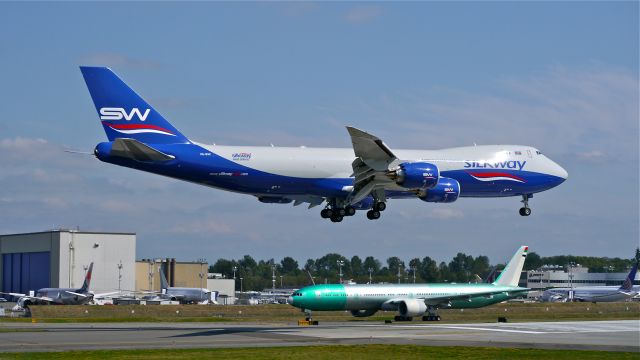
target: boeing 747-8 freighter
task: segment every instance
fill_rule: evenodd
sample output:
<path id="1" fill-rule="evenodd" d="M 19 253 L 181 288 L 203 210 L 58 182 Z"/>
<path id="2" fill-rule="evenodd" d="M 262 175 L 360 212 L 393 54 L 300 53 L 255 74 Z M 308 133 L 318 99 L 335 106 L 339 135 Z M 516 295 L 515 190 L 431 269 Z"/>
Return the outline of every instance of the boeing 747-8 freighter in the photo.
<path id="1" fill-rule="evenodd" d="M 266 147 L 205 145 L 189 139 L 173 126 L 107 67 L 80 67 L 109 142 L 98 143 L 93 154 L 102 161 L 220 189 L 254 196 L 263 203 L 292 203 L 296 206 L 306 202 L 311 207 L 324 204 L 321 216 L 337 223 L 359 210 L 367 210 L 368 219 L 378 219 L 387 206 L 387 200 L 400 198 L 417 199 L 430 203 L 451 203 L 462 197 L 521 197 L 523 205 L 519 215 L 529 216 L 531 212 L 528 203 L 533 194 L 556 187 L 567 179 L 567 172 L 535 148 L 521 145 L 492 145 L 461 147 L 436 150 L 393 150 L 377 137 L 354 127 L 347 127 L 353 148 Z"/>

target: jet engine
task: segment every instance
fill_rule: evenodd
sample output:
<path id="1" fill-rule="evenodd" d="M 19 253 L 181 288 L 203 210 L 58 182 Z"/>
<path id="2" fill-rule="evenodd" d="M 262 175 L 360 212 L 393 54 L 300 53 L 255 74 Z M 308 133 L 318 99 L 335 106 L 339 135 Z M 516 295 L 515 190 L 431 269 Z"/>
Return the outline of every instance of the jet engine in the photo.
<path id="1" fill-rule="evenodd" d="M 420 316 L 427 311 L 427 307 L 423 300 L 405 300 L 399 303 L 398 310 L 401 316 L 406 317 Z"/>
<path id="2" fill-rule="evenodd" d="M 401 163 L 397 169 L 387 172 L 387 176 L 395 181 L 399 185 L 408 189 L 427 189 L 432 188 L 437 185 L 439 177 L 439 170 L 436 165 L 425 162 L 413 162 L 411 163 Z"/>
<path id="3" fill-rule="evenodd" d="M 371 316 L 377 312 L 377 310 L 375 309 L 372 309 L 368 310 L 351 310 L 351 312 L 352 316 L 357 317 L 367 317 Z"/>
<path id="4" fill-rule="evenodd" d="M 426 202 L 445 203 L 451 203 L 457 200 L 459 196 L 460 192 L 460 185 L 458 181 L 454 179 L 442 177 L 437 181 L 439 182 L 433 188 L 421 190 L 418 195 L 420 199 Z"/>

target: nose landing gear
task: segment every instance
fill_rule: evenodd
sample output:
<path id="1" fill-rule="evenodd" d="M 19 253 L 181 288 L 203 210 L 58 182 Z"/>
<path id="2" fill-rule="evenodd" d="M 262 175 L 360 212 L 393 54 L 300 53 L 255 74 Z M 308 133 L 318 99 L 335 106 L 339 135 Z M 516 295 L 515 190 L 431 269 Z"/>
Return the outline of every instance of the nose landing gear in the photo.
<path id="1" fill-rule="evenodd" d="M 531 194 L 524 194 L 526 195 L 522 195 L 523 200 L 521 202 L 523 203 L 523 207 L 519 209 L 519 214 L 522 216 L 528 216 L 531 214 L 531 210 L 528 205 L 528 200 L 534 196 Z"/>

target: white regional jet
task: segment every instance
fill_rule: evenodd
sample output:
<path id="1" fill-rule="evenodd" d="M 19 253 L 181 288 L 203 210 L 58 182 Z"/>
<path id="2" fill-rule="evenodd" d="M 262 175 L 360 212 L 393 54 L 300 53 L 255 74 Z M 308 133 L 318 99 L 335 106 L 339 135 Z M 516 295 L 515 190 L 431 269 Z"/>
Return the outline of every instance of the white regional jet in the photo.
<path id="1" fill-rule="evenodd" d="M 521 145 L 494 145 L 461 147 L 436 150 L 409 150 L 391 149 L 380 138 L 353 127 L 347 127 L 353 148 L 336 148 L 225 146 L 201 144 L 191 140 L 180 132 L 109 69 L 104 67 L 80 67 L 108 140 L 97 145 L 93 153 L 101 161 L 216 188 L 251 195 L 264 203 L 309 203 L 309 208 L 325 203 L 320 215 L 334 222 L 341 222 L 345 216 L 352 216 L 359 210 L 367 210 L 367 217 L 372 220 L 377 219 L 386 208 L 388 199 L 417 199 L 430 203 L 451 203 L 462 197 L 490 198 L 520 196 L 523 204 L 519 215 L 528 216 L 532 213 L 527 203 L 533 194 L 553 188 L 567 180 L 567 172 L 535 148 Z"/>

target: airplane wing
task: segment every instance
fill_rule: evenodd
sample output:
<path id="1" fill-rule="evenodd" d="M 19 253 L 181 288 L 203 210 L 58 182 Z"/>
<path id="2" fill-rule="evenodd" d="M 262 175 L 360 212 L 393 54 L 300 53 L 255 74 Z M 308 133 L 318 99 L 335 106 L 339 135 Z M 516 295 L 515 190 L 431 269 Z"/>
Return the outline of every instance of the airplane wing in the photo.
<path id="1" fill-rule="evenodd" d="M 43 297 L 31 296 L 24 294 L 20 293 L 0 292 L 0 294 L 4 294 L 13 296 L 21 298 L 31 299 L 45 301 L 49 302 L 53 302 L 55 300 L 49 297 Z"/>
<path id="2" fill-rule="evenodd" d="M 505 294 L 515 294 L 527 292 L 531 290 L 527 288 L 519 288 L 521 289 L 508 291 L 502 290 L 479 292 L 470 294 L 450 295 L 436 297 L 420 298 L 417 299 L 423 299 L 426 305 L 434 306 L 447 303 L 451 301 L 458 300 L 469 300 L 473 298 L 480 297 L 491 297 L 492 295 Z M 394 305 L 409 299 L 406 298 L 395 298 L 386 302 Z"/>
<path id="3" fill-rule="evenodd" d="M 78 296 L 85 298 L 89 296 L 88 295 L 80 293 L 69 291 L 64 291 L 67 293 Z"/>
<path id="4" fill-rule="evenodd" d="M 456 300 L 469 300 L 476 297 L 491 297 L 492 295 L 505 294 L 515 294 L 524 293 L 529 291 L 532 289 L 525 288 L 509 291 L 502 290 L 482 292 L 470 294 L 452 295 L 436 297 L 432 297 L 424 299 L 426 305 L 437 305 L 445 303 Z"/>
<path id="5" fill-rule="evenodd" d="M 370 194 L 374 193 L 376 198 L 384 201 L 384 188 L 394 183 L 390 178 L 385 175 L 392 165 L 399 163 L 399 160 L 383 141 L 377 137 L 361 130 L 347 126 L 347 129 L 350 135 L 356 159 L 352 163 L 353 175 L 355 178 L 353 191 L 348 201 L 352 204 L 359 202 Z"/>
<path id="6" fill-rule="evenodd" d="M 93 298 L 96 299 L 101 299 L 108 296 L 118 294 L 121 292 L 117 291 L 116 292 L 112 292 L 96 294 L 93 294 Z"/>
<path id="7" fill-rule="evenodd" d="M 161 152 L 145 144 L 134 139 L 126 138 L 116 138 L 111 149 L 110 155 L 131 159 L 143 162 L 164 161 L 175 159 L 174 155 L 169 155 Z"/>

